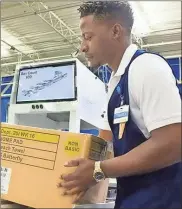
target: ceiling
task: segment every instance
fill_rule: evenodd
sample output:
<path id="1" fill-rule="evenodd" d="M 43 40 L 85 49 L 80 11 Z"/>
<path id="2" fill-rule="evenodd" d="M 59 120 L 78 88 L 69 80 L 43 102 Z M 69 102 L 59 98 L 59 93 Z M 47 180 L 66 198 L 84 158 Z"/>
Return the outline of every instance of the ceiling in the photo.
<path id="1" fill-rule="evenodd" d="M 65 0 L 57 1 L 53 0 L 35 1 L 4 1 L 1 2 L 1 74 L 3 75 L 12 74 L 15 69 L 17 63 L 30 63 L 40 61 L 45 61 L 65 59 L 77 56 L 83 63 L 87 62 L 82 54 L 78 53 L 80 41 L 79 18 L 79 14 L 77 10 L 83 0 Z M 133 33 L 137 41 L 143 48 L 157 52 L 167 57 L 177 57 L 181 56 L 181 1 L 130 1 L 134 11 L 135 19 L 135 23 L 133 29 Z"/>

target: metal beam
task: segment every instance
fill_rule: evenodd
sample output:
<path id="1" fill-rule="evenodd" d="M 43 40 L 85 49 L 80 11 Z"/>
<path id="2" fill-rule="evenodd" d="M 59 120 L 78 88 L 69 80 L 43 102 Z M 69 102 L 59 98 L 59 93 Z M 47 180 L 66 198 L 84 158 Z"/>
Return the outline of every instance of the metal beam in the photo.
<path id="1" fill-rule="evenodd" d="M 44 13 L 50 11 L 54 11 L 62 9 L 70 8 L 74 8 L 75 7 L 80 6 L 80 2 L 75 2 L 77 3 L 70 2 L 70 3 L 63 6 L 64 5 L 54 7 L 50 7 L 52 8 L 47 10 L 48 9 L 45 9 L 40 11 L 40 13 Z M 7 17 L 3 17 L 1 18 L 1 22 L 12 20 L 18 19 L 19 18 L 31 16 L 32 16 L 36 14 L 32 11 L 33 12 L 28 12 L 16 15 L 9 16 Z"/>
<path id="2" fill-rule="evenodd" d="M 166 29 L 160 30 L 154 30 L 152 31 L 148 34 L 143 36 L 143 38 L 149 38 L 154 36 L 158 36 L 169 35 L 177 34 L 181 35 L 181 28 L 179 27 L 177 28 Z"/>
<path id="3" fill-rule="evenodd" d="M 165 55 L 164 53 L 164 57 L 167 59 L 173 58 L 177 58 L 181 57 L 181 54 L 179 53 L 172 55 Z"/>
<path id="4" fill-rule="evenodd" d="M 4 70 L 1 65 L 1 70 L 0 75 L 2 75 L 4 72 L 5 70 L 6 74 L 11 74 L 12 73 L 12 69 L 10 69 L 8 65 L 6 65 Z M 2 77 L 3 76 L 1 76 L 1 77 Z"/>
<path id="5" fill-rule="evenodd" d="M 65 55 L 61 56 L 49 57 L 41 58 L 40 57 L 39 62 L 48 60 L 61 59 L 67 59 L 72 58 L 71 55 L 72 54 L 68 55 Z M 17 62 L 8 62 L 10 63 L 5 63 L 1 64 L 1 67 L 10 66 L 11 65 L 15 65 L 19 63 Z M 25 61 L 21 61 L 21 64 L 27 63 L 31 63 L 32 60 L 23 60 Z"/>
<path id="6" fill-rule="evenodd" d="M 28 7 L 45 22 L 59 34 L 72 46 L 77 50 L 79 50 L 80 46 L 81 39 L 80 38 L 69 26 L 52 11 L 51 11 L 47 5 L 42 2 L 33 1 L 22 1 L 21 4 L 26 6 Z M 41 13 L 42 10 L 47 10 L 47 12 Z"/>
<path id="7" fill-rule="evenodd" d="M 143 44 L 143 40 L 142 37 L 136 35 L 132 33 L 132 43 L 135 44 L 140 48 L 141 48 Z"/>
<path id="8" fill-rule="evenodd" d="M 179 57 L 179 76 L 180 84 L 182 84 L 182 74 L 181 69 L 182 71 L 181 66 L 181 57 Z"/>
<path id="9" fill-rule="evenodd" d="M 1 95 L 1 98 L 6 97 L 11 97 L 11 94 L 5 94 Z"/>
<path id="10" fill-rule="evenodd" d="M 32 60 L 34 62 L 38 61 L 39 60 L 39 56 L 37 52 L 31 53 L 26 53 L 22 51 L 21 51 L 17 48 L 11 44 L 10 44 L 6 41 L 1 39 L 1 41 L 10 47 L 10 49 L 15 50 L 16 50 L 19 55 L 18 57 L 18 61 L 19 61 L 19 57 L 21 57 L 21 60 L 23 56 L 25 56 Z"/>
<path id="11" fill-rule="evenodd" d="M 1 86 L 6 85 L 6 86 L 1 92 L 1 97 L 5 96 L 3 97 L 7 96 L 6 97 L 11 95 L 7 94 L 6 95 L 6 91 L 10 88 L 9 87 L 13 85 L 13 82 L 14 76 L 11 81 L 8 83 L 1 84 Z"/>
<path id="12" fill-rule="evenodd" d="M 163 42 L 159 43 L 151 44 L 142 45 L 142 48 L 155 47 L 167 45 L 178 44 L 182 43 L 181 42 L 181 40 L 177 41 Z"/>

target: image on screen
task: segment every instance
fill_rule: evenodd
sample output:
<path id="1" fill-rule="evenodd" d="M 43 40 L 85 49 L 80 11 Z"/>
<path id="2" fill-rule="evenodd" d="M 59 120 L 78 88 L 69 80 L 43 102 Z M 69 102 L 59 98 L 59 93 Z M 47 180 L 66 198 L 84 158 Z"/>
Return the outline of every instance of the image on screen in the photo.
<path id="1" fill-rule="evenodd" d="M 25 69 L 21 69 L 19 73 L 19 80 L 17 94 L 17 103 L 30 102 L 54 101 L 69 100 L 74 100 L 75 98 L 75 64 L 67 64 L 69 65 L 50 66 Z"/>

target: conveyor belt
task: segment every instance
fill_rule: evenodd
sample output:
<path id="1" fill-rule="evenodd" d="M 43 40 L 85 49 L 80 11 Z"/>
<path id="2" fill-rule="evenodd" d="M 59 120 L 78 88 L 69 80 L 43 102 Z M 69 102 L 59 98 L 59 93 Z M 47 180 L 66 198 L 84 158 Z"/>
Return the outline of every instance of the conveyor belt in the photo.
<path id="1" fill-rule="evenodd" d="M 91 209 L 94 208 L 92 209 L 99 208 L 110 208 L 110 209 L 114 208 L 114 202 L 107 202 L 109 203 L 93 204 L 79 205 L 74 208 L 78 209 L 87 208 Z M 13 203 L 5 200 L 1 200 L 1 208 L 13 208 L 13 209 L 17 208 L 26 209 L 31 209 L 28 207 L 24 206 Z"/>
<path id="2" fill-rule="evenodd" d="M 13 209 L 17 208 L 26 209 L 31 209 L 29 207 L 23 206 L 15 203 L 9 202 L 11 201 L 1 200 L 1 208 L 13 208 Z"/>
<path id="3" fill-rule="evenodd" d="M 99 208 L 103 208 L 101 209 L 106 208 L 108 208 L 113 209 L 114 207 L 114 202 L 110 202 L 106 203 L 94 204 L 90 204 L 77 206 L 74 208 L 78 209 L 81 208 L 79 209 L 85 208 L 94 209 Z"/>

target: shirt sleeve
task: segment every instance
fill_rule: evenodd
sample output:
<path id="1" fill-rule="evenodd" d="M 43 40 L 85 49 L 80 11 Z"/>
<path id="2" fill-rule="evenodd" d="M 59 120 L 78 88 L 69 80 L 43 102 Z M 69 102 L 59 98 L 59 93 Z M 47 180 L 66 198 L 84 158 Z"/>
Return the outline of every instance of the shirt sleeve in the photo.
<path id="1" fill-rule="evenodd" d="M 145 125 L 150 133 L 153 130 L 170 124 L 177 123 L 181 122 L 181 100 L 180 96 L 179 91 L 176 85 L 176 81 L 174 77 L 171 69 L 167 62 L 162 58 L 156 55 L 148 54 L 144 54 L 137 58 L 133 63 L 131 67 L 132 73 L 131 80 L 132 84 L 131 89 L 134 99 L 140 110 L 145 124 Z"/>

